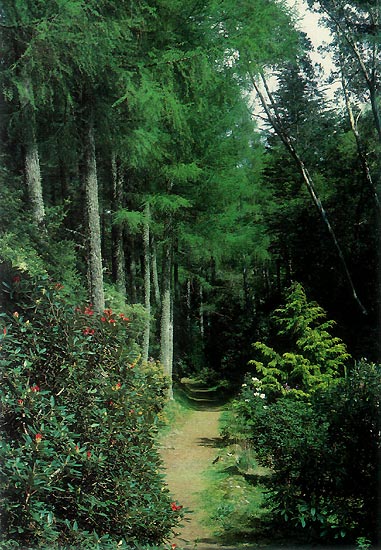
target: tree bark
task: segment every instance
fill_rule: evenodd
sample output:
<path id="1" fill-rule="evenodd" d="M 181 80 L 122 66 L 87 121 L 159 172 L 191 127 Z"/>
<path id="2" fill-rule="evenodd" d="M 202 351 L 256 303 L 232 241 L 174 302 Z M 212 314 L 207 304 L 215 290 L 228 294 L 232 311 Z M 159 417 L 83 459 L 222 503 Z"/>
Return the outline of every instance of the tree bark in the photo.
<path id="1" fill-rule="evenodd" d="M 33 218 L 37 226 L 43 227 L 45 218 L 45 212 L 42 188 L 42 183 L 37 141 L 36 136 L 36 119 L 33 104 L 33 88 L 30 77 L 24 75 L 23 79 L 24 89 L 24 93 L 20 93 L 20 103 L 23 115 L 23 138 L 25 150 L 25 181 L 27 188 Z"/>
<path id="2" fill-rule="evenodd" d="M 173 337 L 173 332 L 171 312 L 171 276 L 172 272 L 171 259 L 171 248 L 169 243 L 167 243 L 165 249 L 164 257 L 163 274 L 162 312 L 161 316 L 160 353 L 160 359 L 163 365 L 164 371 L 168 378 L 169 386 L 168 395 L 169 399 L 173 399 L 172 374 L 172 365 L 173 343 L 171 341 Z"/>
<path id="3" fill-rule="evenodd" d="M 101 245 L 100 215 L 99 210 L 98 187 L 96 159 L 95 150 L 94 125 L 91 115 L 85 133 L 85 149 L 84 176 L 85 198 L 86 211 L 89 258 L 89 289 L 90 299 L 93 305 L 94 310 L 101 313 L 105 307 Z"/>
<path id="4" fill-rule="evenodd" d="M 148 202 L 145 207 L 145 221 L 143 231 L 144 261 L 144 288 L 145 306 L 147 318 L 145 323 L 142 355 L 143 361 L 147 361 L 149 353 L 150 334 L 151 314 L 151 295 L 150 258 L 150 230 L 149 226 L 150 220 L 150 208 Z"/>
<path id="5" fill-rule="evenodd" d="M 123 228 L 122 225 L 113 223 L 112 228 L 112 245 L 113 249 L 112 254 L 112 260 L 113 278 L 116 284 L 118 291 L 124 296 L 126 296 L 126 277 Z M 123 177 L 114 153 L 111 160 L 112 166 L 113 187 L 112 202 L 112 208 L 113 214 L 120 208 L 123 206 Z"/>
<path id="6" fill-rule="evenodd" d="M 154 290 L 155 301 L 156 307 L 160 309 L 161 305 L 161 300 L 159 282 L 158 278 L 157 259 L 156 247 L 154 238 L 151 234 L 151 246 L 152 254 L 151 259 L 152 275 L 152 279 Z"/>
<path id="7" fill-rule="evenodd" d="M 34 128 L 30 128 L 29 135 L 26 143 L 25 144 L 25 176 L 32 212 L 33 218 L 37 226 L 43 226 L 45 217 L 45 212 L 42 188 L 42 184 L 37 142 L 36 140 Z"/>

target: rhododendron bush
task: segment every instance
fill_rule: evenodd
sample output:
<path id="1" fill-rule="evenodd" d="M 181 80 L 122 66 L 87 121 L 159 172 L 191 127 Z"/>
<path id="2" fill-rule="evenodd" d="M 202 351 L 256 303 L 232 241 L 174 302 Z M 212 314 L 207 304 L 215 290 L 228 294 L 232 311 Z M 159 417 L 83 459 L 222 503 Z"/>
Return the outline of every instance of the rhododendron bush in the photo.
<path id="1" fill-rule="evenodd" d="M 0 459 L 1 483 L 1 548 L 25 547 L 132 548 L 143 544 L 157 544 L 166 539 L 180 518 L 182 512 L 174 510 L 161 473 L 161 465 L 154 443 L 157 414 L 164 405 L 167 385 L 160 365 L 154 361 L 142 365 L 134 335 L 135 318 L 124 312 L 113 312 L 110 308 L 98 315 L 89 304 L 73 307 L 67 304 L 62 285 L 47 282 L 33 283 L 18 274 L 4 284 L 6 310 L 0 318 L 2 427 L 3 435 Z"/>

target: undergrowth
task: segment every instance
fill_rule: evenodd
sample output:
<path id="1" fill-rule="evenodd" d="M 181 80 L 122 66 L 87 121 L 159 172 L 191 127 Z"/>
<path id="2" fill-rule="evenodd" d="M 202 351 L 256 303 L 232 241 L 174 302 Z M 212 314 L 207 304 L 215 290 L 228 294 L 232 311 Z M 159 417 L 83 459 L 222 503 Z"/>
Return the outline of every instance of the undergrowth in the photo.
<path id="1" fill-rule="evenodd" d="M 204 492 L 201 499 L 204 504 L 208 514 L 208 526 L 213 530 L 215 535 L 227 541 L 248 540 L 254 536 L 264 535 L 266 510 L 264 506 L 264 482 L 270 471 L 260 466 L 256 463 L 252 450 L 242 445 L 237 441 L 228 441 L 224 447 L 219 449 L 214 463 L 206 470 L 205 475 L 207 488 Z M 222 415 L 222 421 L 226 420 L 229 411 L 224 411 Z"/>

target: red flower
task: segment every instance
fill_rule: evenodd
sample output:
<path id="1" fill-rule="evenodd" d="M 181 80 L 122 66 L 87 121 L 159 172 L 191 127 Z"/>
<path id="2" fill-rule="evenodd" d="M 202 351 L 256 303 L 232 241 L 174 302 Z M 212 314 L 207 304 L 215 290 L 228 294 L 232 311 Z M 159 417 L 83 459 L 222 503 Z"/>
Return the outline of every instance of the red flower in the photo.
<path id="1" fill-rule="evenodd" d="M 31 386 L 30 390 L 33 392 L 38 392 L 40 391 L 40 387 L 37 385 L 33 385 L 35 386 Z"/>
<path id="2" fill-rule="evenodd" d="M 104 322 L 106 322 L 106 317 L 101 317 L 101 321 Z"/>
<path id="3" fill-rule="evenodd" d="M 109 309 L 105 309 L 104 312 L 106 316 L 110 317 L 112 314 L 113 313 L 111 308 Z"/>
<path id="4" fill-rule="evenodd" d="M 86 306 L 84 310 L 84 314 L 90 316 L 91 316 L 95 313 L 94 312 L 91 307 L 92 306 Z"/>
<path id="5" fill-rule="evenodd" d="M 65 287 L 60 283 L 56 283 L 55 285 L 55 289 L 57 290 L 61 290 Z"/>
<path id="6" fill-rule="evenodd" d="M 35 440 L 37 444 L 41 442 L 42 438 L 43 437 L 41 433 L 37 433 L 35 437 Z"/>
<path id="7" fill-rule="evenodd" d="M 78 454 L 79 450 L 79 446 L 77 444 L 75 447 L 75 450 Z"/>
<path id="8" fill-rule="evenodd" d="M 120 389 L 121 388 L 121 384 L 119 381 L 116 385 L 116 389 Z"/>
<path id="9" fill-rule="evenodd" d="M 4 337 L 7 333 L 7 328 L 5 327 L 4 326 L 3 331 Z"/>
<path id="10" fill-rule="evenodd" d="M 177 547 L 177 545 L 173 543 L 171 546 L 171 550 L 175 550 Z"/>
<path id="11" fill-rule="evenodd" d="M 24 402 L 23 401 L 22 399 L 18 399 L 17 401 L 20 406 L 22 406 Z"/>
<path id="12" fill-rule="evenodd" d="M 14 284 L 15 283 L 19 283 L 21 279 L 19 275 L 15 275 L 12 280 Z"/>
<path id="13" fill-rule="evenodd" d="M 172 502 L 171 505 L 171 509 L 174 511 L 178 511 L 182 509 L 184 507 L 181 505 L 177 505 L 176 502 Z"/>
<path id="14" fill-rule="evenodd" d="M 91 451 L 87 451 L 87 458 L 90 458 L 91 456 Z"/>
<path id="15" fill-rule="evenodd" d="M 82 330 L 83 334 L 87 336 L 88 335 L 94 335 L 95 331 L 95 329 L 92 329 L 88 327 L 84 327 L 86 328 Z"/>
<path id="16" fill-rule="evenodd" d="M 113 324 L 116 323 L 116 320 L 112 318 L 113 319 L 109 319 L 109 323 Z"/>

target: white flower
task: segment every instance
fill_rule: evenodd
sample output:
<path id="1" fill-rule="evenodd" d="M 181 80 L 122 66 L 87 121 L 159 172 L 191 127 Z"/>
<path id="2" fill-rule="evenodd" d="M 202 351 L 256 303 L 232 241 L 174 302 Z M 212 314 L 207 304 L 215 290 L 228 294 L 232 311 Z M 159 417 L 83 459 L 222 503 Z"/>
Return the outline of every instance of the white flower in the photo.
<path id="1" fill-rule="evenodd" d="M 259 382 L 259 379 L 256 377 L 252 377 L 252 381 L 255 382 Z"/>
<path id="2" fill-rule="evenodd" d="M 266 397 L 267 396 L 263 393 L 262 393 L 258 396 L 262 399 L 265 399 Z"/>
<path id="3" fill-rule="evenodd" d="M 247 385 L 248 384 L 244 383 L 243 382 L 242 387 L 247 387 Z"/>
<path id="4" fill-rule="evenodd" d="M 259 397 L 260 396 L 259 392 L 254 392 L 254 394 L 252 394 L 256 397 Z"/>
<path id="5" fill-rule="evenodd" d="M 245 402 L 249 402 L 250 400 L 249 399 L 245 399 Z"/>

